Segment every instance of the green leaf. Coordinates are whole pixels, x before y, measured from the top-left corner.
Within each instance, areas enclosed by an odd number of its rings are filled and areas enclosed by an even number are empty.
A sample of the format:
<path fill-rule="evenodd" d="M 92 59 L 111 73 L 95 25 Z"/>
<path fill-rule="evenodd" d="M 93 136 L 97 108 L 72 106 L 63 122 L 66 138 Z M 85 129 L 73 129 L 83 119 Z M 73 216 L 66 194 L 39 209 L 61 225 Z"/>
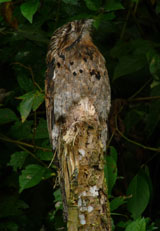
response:
<path fill-rule="evenodd" d="M 2 108 L 4 109 L 0 109 L 0 124 L 4 124 L 12 122 L 18 120 L 17 116 L 16 115 L 11 109 L 7 108 Z"/>
<path fill-rule="evenodd" d="M 111 195 L 111 192 L 114 185 L 116 181 L 117 177 L 117 166 L 115 161 L 112 156 L 107 156 L 106 158 L 106 162 L 104 168 L 104 172 L 107 183 L 108 189 L 108 194 Z"/>
<path fill-rule="evenodd" d="M 116 197 L 118 198 L 114 198 L 110 203 L 110 210 L 113 211 L 115 210 L 120 206 L 126 203 L 125 199 L 123 198 L 125 197 Z"/>
<path fill-rule="evenodd" d="M 32 80 L 25 75 L 18 75 L 17 78 L 18 83 L 21 89 L 26 90 L 24 91 L 29 91 L 33 90 L 33 84 Z"/>
<path fill-rule="evenodd" d="M 33 135 L 32 130 L 33 121 L 31 120 L 27 121 L 26 121 L 23 123 L 20 121 L 15 122 L 11 127 L 9 133 L 11 136 L 19 140 L 26 139 L 33 139 Z"/>
<path fill-rule="evenodd" d="M 146 231 L 146 223 L 144 218 L 140 218 L 142 219 L 138 219 L 132 222 L 126 227 L 125 231 Z"/>
<path fill-rule="evenodd" d="M 112 11 L 124 9 L 123 5 L 121 4 L 120 0 L 106 0 L 106 3 L 104 8 L 109 11 Z"/>
<path fill-rule="evenodd" d="M 118 41 L 115 45 L 111 50 L 110 52 L 112 57 L 117 58 L 121 57 L 123 53 L 123 56 L 127 56 L 129 53 L 130 52 L 132 51 L 132 47 L 129 41 L 128 43 L 126 42 L 124 42 L 120 40 L 120 42 L 118 39 Z"/>
<path fill-rule="evenodd" d="M 30 113 L 31 111 L 34 99 L 34 92 L 32 92 L 34 91 L 30 92 L 20 97 L 19 98 L 19 99 L 23 99 L 24 100 L 20 103 L 19 107 L 19 109 L 21 116 L 22 122 L 24 122 Z"/>
<path fill-rule="evenodd" d="M 20 193 L 25 189 L 32 187 L 36 185 L 43 179 L 47 177 L 47 179 L 50 175 L 51 177 L 51 171 L 48 169 L 39 165 L 33 164 L 32 165 L 28 165 L 25 169 L 26 170 L 23 170 L 21 175 L 19 177 L 20 190 L 19 191 Z"/>
<path fill-rule="evenodd" d="M 51 152 L 46 152 L 45 150 L 45 152 L 41 150 L 39 150 L 36 154 L 37 157 L 42 160 L 47 161 L 51 161 L 53 157 L 53 153 Z"/>
<path fill-rule="evenodd" d="M 117 155 L 118 157 L 117 150 L 114 148 L 116 147 L 110 146 L 110 154 L 116 163 L 117 161 Z"/>
<path fill-rule="evenodd" d="M 160 78 L 160 56 L 159 54 L 155 52 L 154 54 L 152 50 L 151 52 L 148 52 L 147 55 L 147 60 L 148 58 L 150 72 L 154 77 L 159 78 Z"/>
<path fill-rule="evenodd" d="M 58 189 L 52 194 L 54 194 L 54 198 L 55 198 L 54 202 L 62 201 L 62 197 L 60 189 Z"/>
<path fill-rule="evenodd" d="M 137 56 L 124 56 L 120 58 L 119 62 L 116 67 L 114 73 L 113 80 L 115 80 L 120 77 L 125 75 L 133 73 L 141 69 L 145 66 L 146 62 L 146 60 L 144 56 L 143 55 L 139 56 L 141 55 Z"/>
<path fill-rule="evenodd" d="M 38 139 L 48 138 L 47 139 L 49 138 L 48 133 L 47 124 L 46 120 L 45 120 L 42 118 L 41 118 L 38 125 L 36 130 L 36 134 L 35 138 Z"/>
<path fill-rule="evenodd" d="M 63 210 L 62 198 L 60 189 L 58 189 L 53 193 L 54 195 L 55 200 L 54 198 L 55 206 L 55 210 L 53 212 L 54 217 L 56 213 L 58 210 Z"/>
<path fill-rule="evenodd" d="M 22 99 L 22 101 L 19 106 L 19 110 L 21 115 L 22 122 L 24 122 L 30 113 L 32 108 L 34 112 L 36 110 L 37 110 L 39 106 L 43 103 L 44 99 L 44 94 L 38 91 L 32 91 L 30 92 L 29 92 L 22 96 L 21 96 L 17 98 Z"/>
<path fill-rule="evenodd" d="M 13 1 L 11 0 L 0 0 L 0 3 L 7 2 Z"/>
<path fill-rule="evenodd" d="M 28 155 L 28 153 L 24 151 L 19 151 L 21 152 L 16 152 L 11 155 L 11 158 L 9 164 L 8 162 L 8 166 L 12 166 L 14 171 L 17 171 L 17 169 L 21 169 L 24 163 L 26 158 Z"/>
<path fill-rule="evenodd" d="M 140 173 L 134 177 L 130 183 L 127 191 L 127 195 L 132 195 L 132 198 L 129 199 L 127 205 L 128 209 L 131 213 L 133 218 L 135 219 L 139 217 L 143 213 L 149 202 L 150 194 L 149 186 L 147 181 L 145 177 Z"/>
<path fill-rule="evenodd" d="M 44 94 L 38 91 L 36 91 L 34 95 L 33 106 L 32 107 L 33 111 L 36 111 L 40 105 L 44 102 L 44 96 L 45 98 Z"/>
<path fill-rule="evenodd" d="M 6 218 L 10 216 L 18 216 L 22 214 L 24 209 L 27 209 L 29 207 L 23 200 L 19 200 L 16 195 L 12 196 L 6 195 L 8 196 L 3 196 L 3 200 L 1 200 L 0 207 L 0 218 Z"/>
<path fill-rule="evenodd" d="M 31 23 L 32 23 L 33 17 L 33 16 L 36 12 L 39 6 L 39 0 L 31 0 L 29 1 L 28 1 L 22 4 L 21 5 L 20 7 L 22 15 Z"/>
<path fill-rule="evenodd" d="M 86 4 L 86 5 L 88 8 L 89 9 L 93 11 L 97 11 L 100 7 L 101 3 L 101 1 L 97 0 L 84 0 Z"/>
<path fill-rule="evenodd" d="M 14 231 L 18 231 L 19 228 L 17 224 L 13 222 L 11 222 L 7 221 L 9 222 L 5 221 L 3 222 L 1 222 L 0 226 L 0 230 Z"/>
<path fill-rule="evenodd" d="M 116 17 L 114 13 L 115 12 L 109 12 L 111 13 L 107 13 L 102 15 L 101 14 L 96 17 L 93 23 L 93 25 L 97 30 L 99 26 L 99 25 L 107 21 L 109 21 L 115 18 Z"/>

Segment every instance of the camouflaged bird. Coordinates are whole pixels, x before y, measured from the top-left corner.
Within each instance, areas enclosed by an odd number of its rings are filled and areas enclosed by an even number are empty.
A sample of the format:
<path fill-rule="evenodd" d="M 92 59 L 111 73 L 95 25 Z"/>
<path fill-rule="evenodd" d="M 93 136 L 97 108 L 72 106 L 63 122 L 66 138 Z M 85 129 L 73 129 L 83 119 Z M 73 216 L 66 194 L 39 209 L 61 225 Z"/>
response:
<path fill-rule="evenodd" d="M 55 31 L 51 39 L 47 56 L 47 67 L 45 84 L 46 100 L 46 106 L 48 126 L 49 134 L 53 149 L 56 150 L 61 130 L 61 128 L 65 122 L 67 117 L 72 114 L 72 110 L 83 98 L 87 98 L 91 102 L 95 109 L 102 128 L 101 135 L 101 139 L 105 151 L 105 149 L 107 138 L 107 128 L 106 121 L 108 117 L 110 106 L 110 88 L 107 70 L 105 66 L 105 59 L 93 43 L 90 35 L 93 19 L 89 19 L 87 20 L 77 20 L 66 24 Z"/>

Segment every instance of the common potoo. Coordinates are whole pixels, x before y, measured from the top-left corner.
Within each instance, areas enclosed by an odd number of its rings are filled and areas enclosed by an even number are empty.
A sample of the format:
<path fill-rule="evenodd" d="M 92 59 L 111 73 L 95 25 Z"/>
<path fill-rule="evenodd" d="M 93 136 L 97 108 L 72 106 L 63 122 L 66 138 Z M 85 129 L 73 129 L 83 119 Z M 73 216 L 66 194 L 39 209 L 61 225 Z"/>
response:
<path fill-rule="evenodd" d="M 46 106 L 48 126 L 49 134 L 53 149 L 54 150 L 57 148 L 58 140 L 61 130 L 61 128 L 65 122 L 67 117 L 71 114 L 72 108 L 79 103 L 81 99 L 86 98 L 94 105 L 99 120 L 102 125 L 101 140 L 105 151 L 107 136 L 107 128 L 106 121 L 108 117 L 110 106 L 110 88 L 107 70 L 105 66 L 105 59 L 93 43 L 90 33 L 93 20 L 89 19 L 87 20 L 77 20 L 66 24 L 55 31 L 51 39 L 47 56 L 47 67 L 45 84 L 46 100 Z"/>

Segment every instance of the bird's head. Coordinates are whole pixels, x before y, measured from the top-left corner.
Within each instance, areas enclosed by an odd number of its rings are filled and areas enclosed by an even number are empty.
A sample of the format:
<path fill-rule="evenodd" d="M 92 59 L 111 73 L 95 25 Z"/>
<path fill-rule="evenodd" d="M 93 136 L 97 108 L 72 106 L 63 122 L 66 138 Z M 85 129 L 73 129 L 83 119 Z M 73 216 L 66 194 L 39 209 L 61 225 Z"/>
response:
<path fill-rule="evenodd" d="M 91 29 L 92 27 L 93 19 L 89 19 L 85 20 L 76 20 L 68 23 L 57 29 L 54 33 L 51 39 L 50 48 L 54 49 L 55 50 L 60 49 L 64 49 L 64 48 L 69 46 L 74 43 L 82 41 L 83 39 L 87 40 L 91 39 L 90 34 Z"/>

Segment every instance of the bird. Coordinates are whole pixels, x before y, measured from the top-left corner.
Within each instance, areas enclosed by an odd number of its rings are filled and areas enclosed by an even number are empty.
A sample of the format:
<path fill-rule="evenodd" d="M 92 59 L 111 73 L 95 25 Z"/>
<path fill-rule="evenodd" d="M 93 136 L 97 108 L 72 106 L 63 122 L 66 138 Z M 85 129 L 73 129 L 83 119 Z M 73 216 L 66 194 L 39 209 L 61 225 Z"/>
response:
<path fill-rule="evenodd" d="M 94 19 L 82 19 L 66 23 L 66 24 L 58 28 L 52 35 L 49 46 L 46 59 L 47 66 L 45 82 L 45 93 L 46 113 L 49 135 L 53 150 L 57 150 L 58 142 L 62 128 L 67 119 L 72 113 L 72 109 L 78 105 L 81 100 L 86 98 L 91 102 L 95 109 L 99 120 L 102 126 L 100 139 L 102 141 L 104 152 L 106 148 L 107 134 L 107 127 L 106 123 L 110 109 L 111 101 L 111 93 L 108 73 L 105 60 L 103 56 L 95 45 L 92 40 L 91 33 Z"/>
<path fill-rule="evenodd" d="M 69 22 L 67 23 L 56 30 L 51 38 L 46 59 L 47 66 L 45 82 L 45 92 L 46 114 L 49 135 L 53 152 L 57 154 L 58 163 L 59 179 L 63 203 L 63 217 L 66 222 L 68 219 L 68 201 L 70 201 L 71 189 L 73 186 L 73 181 L 78 182 L 79 170 L 79 159 L 74 149 L 67 154 L 64 147 L 64 141 L 68 135 L 67 131 L 72 131 L 73 125 L 82 120 L 86 122 L 91 115 L 93 121 L 95 120 L 98 124 L 97 128 L 100 128 L 100 138 L 104 153 L 106 149 L 107 135 L 107 121 L 110 109 L 111 101 L 111 93 L 109 79 L 104 57 L 93 43 L 91 35 L 93 20 L 91 19 L 82 19 Z M 83 154 L 85 151 L 80 149 L 79 152 Z M 62 151 L 61 148 L 61 140 L 62 142 Z"/>

